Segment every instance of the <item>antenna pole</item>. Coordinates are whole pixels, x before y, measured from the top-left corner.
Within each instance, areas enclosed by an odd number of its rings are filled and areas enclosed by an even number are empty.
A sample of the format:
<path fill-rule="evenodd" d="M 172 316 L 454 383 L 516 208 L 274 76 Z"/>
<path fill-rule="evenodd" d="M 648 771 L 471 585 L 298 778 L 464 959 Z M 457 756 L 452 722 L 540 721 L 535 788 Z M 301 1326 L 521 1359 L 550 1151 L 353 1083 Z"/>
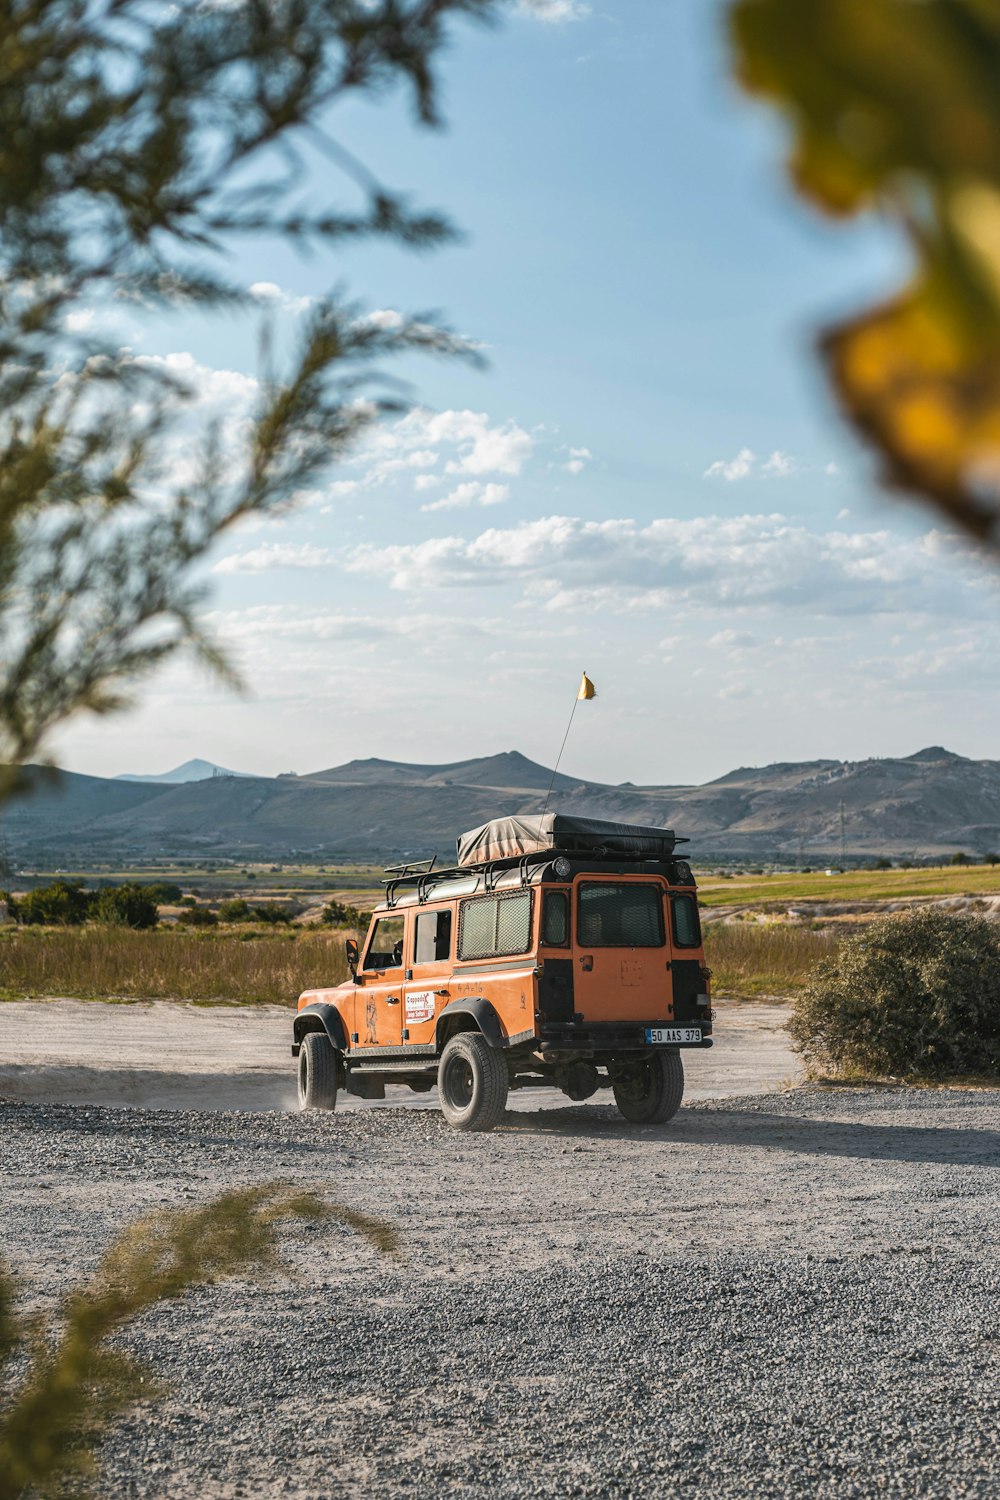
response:
<path fill-rule="evenodd" d="M 572 724 L 579 698 L 579 692 L 574 699 L 569 720 L 552 773 L 542 810 L 542 817 L 546 813 L 554 783 Z"/>
<path fill-rule="evenodd" d="M 842 869 L 846 869 L 846 850 L 845 827 L 845 817 L 844 800 L 840 799 L 839 809 L 840 817 L 841 864 Z"/>

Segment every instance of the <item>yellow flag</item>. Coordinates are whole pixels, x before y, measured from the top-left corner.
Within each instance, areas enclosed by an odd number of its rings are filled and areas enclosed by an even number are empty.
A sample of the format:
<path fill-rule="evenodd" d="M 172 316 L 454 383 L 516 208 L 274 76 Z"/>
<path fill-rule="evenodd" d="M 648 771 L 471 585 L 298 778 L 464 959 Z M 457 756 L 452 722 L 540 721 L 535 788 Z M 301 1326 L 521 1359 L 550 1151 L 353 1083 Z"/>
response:
<path fill-rule="evenodd" d="M 584 672 L 581 679 L 577 697 L 578 702 L 592 699 L 597 696 L 596 689 L 594 685 L 585 672 Z"/>

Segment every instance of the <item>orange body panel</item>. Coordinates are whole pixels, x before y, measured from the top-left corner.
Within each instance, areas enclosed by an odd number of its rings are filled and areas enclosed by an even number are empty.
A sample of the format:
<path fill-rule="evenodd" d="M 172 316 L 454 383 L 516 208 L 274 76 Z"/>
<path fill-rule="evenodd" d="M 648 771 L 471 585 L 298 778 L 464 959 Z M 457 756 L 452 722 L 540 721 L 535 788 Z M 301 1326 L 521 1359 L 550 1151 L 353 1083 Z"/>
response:
<path fill-rule="evenodd" d="M 540 1034 L 545 1021 L 539 990 L 548 969 L 560 966 L 573 1008 L 564 1020 L 586 1023 L 697 1021 L 709 1032 L 708 977 L 695 916 L 695 941 L 679 947 L 671 911 L 671 895 L 696 900 L 692 888 L 672 890 L 663 877 L 580 874 L 563 887 L 531 886 L 530 939 L 524 953 L 464 960 L 457 956 L 463 904 L 485 898 L 480 895 L 425 901 L 405 908 L 378 907 L 362 949 L 357 978 L 333 989 L 309 990 L 299 998 L 299 1009 L 318 1002 L 332 1004 L 340 1014 L 351 1055 L 386 1054 L 383 1049 L 433 1048 L 442 1018 L 457 1001 L 484 1000 L 493 1008 L 505 1038 L 518 1044 Z M 659 942 L 616 947 L 578 942 L 580 886 L 591 880 L 622 887 L 632 882 L 657 891 L 662 923 Z M 418 914 L 451 912 L 449 956 L 416 961 L 415 934 Z M 403 922 L 403 962 L 373 968 L 369 957 L 377 920 L 390 912 Z M 546 892 L 562 888 L 568 897 L 571 919 L 568 943 L 559 945 L 543 942 L 542 909 Z M 688 989 L 694 975 L 701 1012 L 679 1016 L 674 1003 L 675 978 L 683 965 Z"/>

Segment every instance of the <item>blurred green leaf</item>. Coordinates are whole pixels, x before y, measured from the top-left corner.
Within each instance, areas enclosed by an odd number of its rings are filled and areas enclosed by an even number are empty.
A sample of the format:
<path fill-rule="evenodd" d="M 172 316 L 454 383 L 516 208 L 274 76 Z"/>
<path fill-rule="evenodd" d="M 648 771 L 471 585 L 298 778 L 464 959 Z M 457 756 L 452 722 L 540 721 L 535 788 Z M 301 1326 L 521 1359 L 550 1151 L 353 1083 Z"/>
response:
<path fill-rule="evenodd" d="M 731 13 L 739 78 L 747 88 L 776 104 L 788 121 L 793 139 L 789 167 L 796 188 L 823 210 L 837 216 L 875 210 L 899 225 L 912 246 L 915 268 L 911 283 L 889 302 L 824 333 L 821 348 L 844 411 L 881 456 L 885 483 L 928 498 L 979 539 L 996 547 L 1000 482 L 1000 6 L 987 0 L 739 0 Z"/>

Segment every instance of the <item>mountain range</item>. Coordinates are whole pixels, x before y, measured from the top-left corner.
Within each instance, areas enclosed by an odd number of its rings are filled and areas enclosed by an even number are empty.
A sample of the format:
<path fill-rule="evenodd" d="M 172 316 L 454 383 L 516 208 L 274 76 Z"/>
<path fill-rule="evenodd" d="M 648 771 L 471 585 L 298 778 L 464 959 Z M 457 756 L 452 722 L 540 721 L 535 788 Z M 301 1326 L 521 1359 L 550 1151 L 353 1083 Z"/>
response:
<path fill-rule="evenodd" d="M 53 864 L 201 856 L 254 860 L 294 857 L 375 859 L 436 852 L 451 857 L 456 835 L 493 817 L 541 811 L 553 773 L 515 750 L 450 764 L 426 765 L 375 759 L 358 760 L 306 775 L 268 778 L 232 773 L 176 781 L 184 767 L 155 780 L 104 778 L 27 768 L 30 793 L 9 803 L 0 819 L 0 833 L 13 859 Z M 548 806 L 552 810 L 671 828 L 689 839 L 695 857 L 731 856 L 758 860 L 833 859 L 844 844 L 849 854 L 926 857 L 964 850 L 977 854 L 1000 848 L 1000 762 L 969 759 L 932 746 L 905 758 L 772 764 L 763 768 L 740 768 L 704 785 L 610 785 L 557 774 Z"/>

